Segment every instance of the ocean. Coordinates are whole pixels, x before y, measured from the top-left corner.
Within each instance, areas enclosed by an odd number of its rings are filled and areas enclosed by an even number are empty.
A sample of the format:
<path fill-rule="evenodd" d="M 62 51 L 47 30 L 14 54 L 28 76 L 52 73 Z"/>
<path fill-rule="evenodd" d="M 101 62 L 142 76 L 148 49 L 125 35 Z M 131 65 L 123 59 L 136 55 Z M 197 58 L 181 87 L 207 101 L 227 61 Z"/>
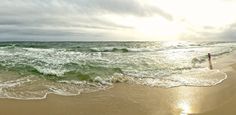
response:
<path fill-rule="evenodd" d="M 227 55 L 234 51 L 236 47 L 236 42 L 188 42 L 190 41 L 155 42 L 149 41 L 151 42 L 0 42 L 0 98 L 29 99 L 43 99 L 50 93 L 67 96 L 74 95 L 78 95 L 81 93 L 87 93 L 107 89 L 113 86 L 114 83 L 131 83 L 153 87 L 169 88 L 181 86 L 213 86 L 228 78 L 226 74 L 216 69 L 210 70 L 206 65 L 208 59 L 207 54 L 212 53 L 213 61 Z"/>

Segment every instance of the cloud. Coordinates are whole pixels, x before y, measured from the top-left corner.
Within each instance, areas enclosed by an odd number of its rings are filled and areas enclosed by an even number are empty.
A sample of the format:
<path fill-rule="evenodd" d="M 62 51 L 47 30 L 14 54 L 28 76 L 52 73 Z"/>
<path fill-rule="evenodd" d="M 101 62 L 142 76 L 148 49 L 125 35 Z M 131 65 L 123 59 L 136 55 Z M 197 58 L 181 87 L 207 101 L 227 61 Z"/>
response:
<path fill-rule="evenodd" d="M 235 15 L 232 13 L 235 9 L 236 2 L 232 0 L 222 0 L 216 1 L 212 0 L 208 1 L 182 0 L 178 1 L 166 0 L 153 0 L 155 4 L 148 3 L 147 1 L 142 0 L 2 0 L 0 4 L 0 40 L 140 40 L 149 40 L 148 37 L 153 40 L 162 40 L 169 34 L 173 34 L 173 36 L 177 36 L 180 28 L 187 32 L 185 32 L 180 35 L 180 39 L 184 39 L 188 40 L 197 38 L 203 40 L 211 39 L 212 40 L 221 40 L 225 39 L 230 40 L 234 40 L 236 36 L 236 23 L 231 23 L 236 21 Z"/>
<path fill-rule="evenodd" d="M 75 16 L 82 16 L 106 14 L 128 15 L 139 16 L 144 17 L 146 16 L 159 15 L 171 21 L 172 17 L 172 16 L 158 7 L 154 7 L 143 3 L 137 0 L 49 0 L 51 1 L 45 0 L 36 1 L 28 0 L 9 0 L 11 1 L 3 0 L 5 1 L 1 1 L 0 8 L 0 15 L 3 16 L 18 16 L 20 17 L 25 15 L 28 16 L 61 16 L 66 16 L 70 15 Z"/>
<path fill-rule="evenodd" d="M 190 32 L 183 34 L 181 37 L 182 40 L 202 40 L 209 41 L 207 40 L 224 41 L 224 40 L 231 41 L 235 41 L 236 39 L 236 22 L 228 25 L 223 26 L 225 27 L 217 27 L 205 26 L 199 29 L 200 28 L 196 29 L 195 29 Z"/>
<path fill-rule="evenodd" d="M 236 40 L 236 23 L 232 23 L 234 24 L 231 24 L 227 27 L 220 33 L 219 33 L 218 37 L 221 38 L 223 38 L 225 40 Z"/>
<path fill-rule="evenodd" d="M 132 29 L 134 28 L 132 27 L 115 23 L 111 20 L 106 19 L 102 16 L 107 15 L 113 15 L 121 17 L 131 16 L 143 18 L 154 16 L 159 16 L 165 19 L 170 21 L 172 20 L 172 16 L 161 9 L 157 7 L 150 6 L 138 0 L 48 0 L 36 0 L 2 0 L 0 6 L 0 40 L 5 40 L 11 38 L 17 37 L 16 40 L 19 40 L 19 38 L 30 37 L 46 38 L 55 36 L 56 37 L 61 36 L 59 37 L 65 36 L 73 38 L 73 40 L 84 39 L 92 40 L 96 35 L 104 37 L 107 34 L 111 34 L 115 31 L 122 31 Z"/>

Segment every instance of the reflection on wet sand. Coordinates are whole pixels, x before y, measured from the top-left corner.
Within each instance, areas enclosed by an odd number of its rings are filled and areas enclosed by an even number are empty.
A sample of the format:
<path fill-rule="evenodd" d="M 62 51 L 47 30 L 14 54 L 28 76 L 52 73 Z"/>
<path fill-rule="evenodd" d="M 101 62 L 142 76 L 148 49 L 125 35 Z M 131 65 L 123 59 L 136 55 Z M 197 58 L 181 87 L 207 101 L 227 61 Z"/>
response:
<path fill-rule="evenodd" d="M 180 115 L 187 115 L 187 113 L 191 113 L 191 107 L 188 102 L 184 101 L 180 102 L 179 102 L 178 106 L 182 111 Z"/>
<path fill-rule="evenodd" d="M 235 91 L 234 81 L 236 80 L 231 77 L 221 84 L 211 87 L 189 87 L 163 88 L 159 88 L 136 85 L 125 84 L 123 83 L 117 84 L 112 88 L 107 90 L 91 93 L 86 94 L 82 94 L 78 96 L 67 97 L 55 95 L 50 95 L 44 100 L 37 100 L 27 101 L 15 100 L 1 99 L 0 108 L 0 114 L 11 115 L 18 114 L 16 115 L 21 115 L 38 113 L 46 115 L 56 114 L 61 115 L 65 115 L 69 111 L 74 114 L 92 115 L 96 114 L 97 115 L 183 115 L 203 113 L 209 111 L 213 110 L 227 102 L 235 96 L 234 89 Z M 15 111 L 9 111 L 8 107 L 10 108 Z"/>

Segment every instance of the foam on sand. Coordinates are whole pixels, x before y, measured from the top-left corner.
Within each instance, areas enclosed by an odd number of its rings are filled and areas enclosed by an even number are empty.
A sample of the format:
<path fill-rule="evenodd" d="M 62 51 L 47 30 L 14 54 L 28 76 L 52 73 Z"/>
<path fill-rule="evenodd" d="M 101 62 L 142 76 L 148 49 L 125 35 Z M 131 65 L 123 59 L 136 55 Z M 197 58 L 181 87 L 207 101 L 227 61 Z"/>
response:
<path fill-rule="evenodd" d="M 197 69 L 186 72 L 185 72 L 182 74 L 176 74 L 162 78 L 157 79 L 151 78 L 145 78 L 141 80 L 137 80 L 137 83 L 146 85 L 150 86 L 168 88 L 182 86 L 194 86 L 198 87 L 207 86 L 213 86 L 218 84 L 227 79 L 227 74 L 218 70 L 199 69 L 198 69 Z"/>

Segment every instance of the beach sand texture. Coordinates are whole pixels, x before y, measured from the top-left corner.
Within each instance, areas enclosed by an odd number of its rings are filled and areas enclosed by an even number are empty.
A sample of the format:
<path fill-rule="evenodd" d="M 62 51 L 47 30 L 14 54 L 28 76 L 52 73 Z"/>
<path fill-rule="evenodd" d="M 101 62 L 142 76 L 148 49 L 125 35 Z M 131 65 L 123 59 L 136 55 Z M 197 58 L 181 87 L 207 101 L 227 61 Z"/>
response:
<path fill-rule="evenodd" d="M 126 84 L 124 83 L 119 84 L 115 84 L 113 88 L 107 90 L 75 96 L 68 97 L 55 95 L 51 94 L 45 99 L 41 100 L 24 100 L 4 99 L 0 99 L 0 114 L 3 115 L 185 115 L 189 114 L 214 115 L 234 115 L 236 112 L 235 106 L 236 104 L 236 87 L 235 83 L 236 79 L 236 64 L 226 67 L 222 67 L 229 77 L 222 83 L 218 85 L 210 87 L 185 87 L 185 86 L 173 88 L 156 88 L 137 85 Z"/>

